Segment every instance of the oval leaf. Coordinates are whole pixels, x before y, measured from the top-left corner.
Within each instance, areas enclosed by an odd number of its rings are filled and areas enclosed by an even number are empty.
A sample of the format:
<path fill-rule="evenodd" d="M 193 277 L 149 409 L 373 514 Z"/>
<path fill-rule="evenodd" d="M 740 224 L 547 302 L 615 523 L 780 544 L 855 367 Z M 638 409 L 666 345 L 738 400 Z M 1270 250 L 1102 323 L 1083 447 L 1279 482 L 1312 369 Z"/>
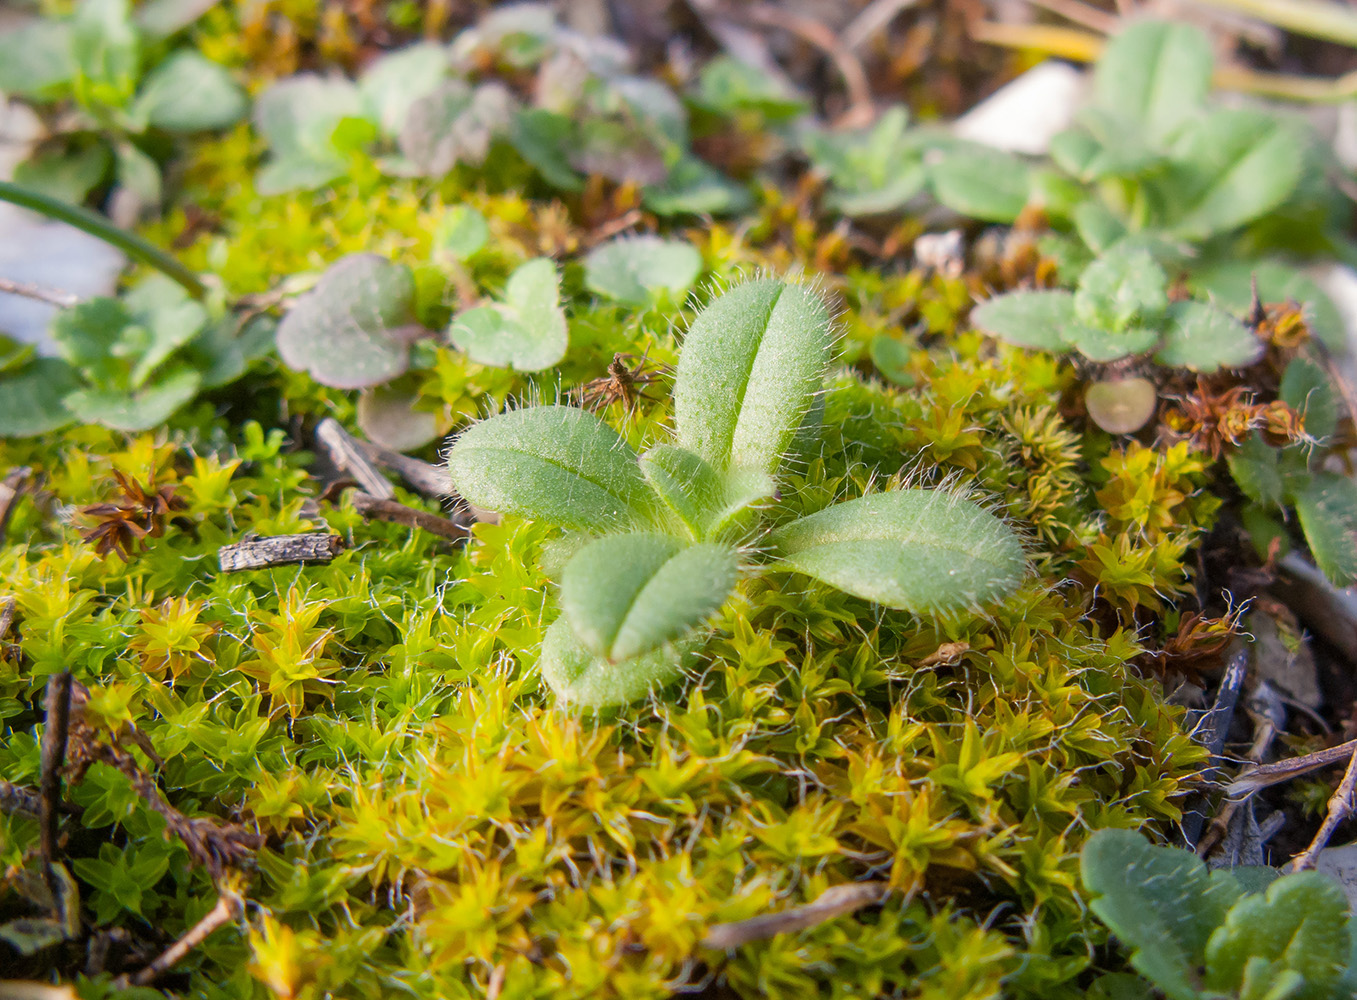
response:
<path fill-rule="evenodd" d="M 694 660 L 694 654 L 703 642 L 700 635 L 656 649 L 628 660 L 613 663 L 592 654 L 582 646 L 563 616 L 549 627 L 544 638 L 539 666 L 544 679 L 564 702 L 596 709 L 628 704 L 660 690 L 677 680 Z"/>
<path fill-rule="evenodd" d="M 311 291 L 300 297 L 277 328 L 277 344 L 280 357 L 289 366 L 309 372 L 319 383 L 338 388 L 362 388 L 382 383 L 404 372 L 408 366 L 409 344 L 422 330 L 413 320 L 414 278 L 408 267 L 371 254 L 354 254 L 341 259 L 329 268 Z"/>
<path fill-rule="evenodd" d="M 711 302 L 693 321 L 680 356 L 674 392 L 678 444 L 701 456 L 720 471 L 734 466 L 774 474 L 822 383 L 830 358 L 833 331 L 823 302 L 807 288 L 763 278 L 736 287 Z"/>
<path fill-rule="evenodd" d="M 934 195 L 941 204 L 967 217 L 997 223 L 1012 223 L 1027 204 L 1029 192 L 1029 169 L 1024 161 L 1009 153 L 977 144 L 964 143 L 931 155 L 927 159 L 927 176 Z"/>
<path fill-rule="evenodd" d="M 1019 540 L 1001 520 L 960 496 L 929 490 L 904 490 L 872 495 L 835 505 L 782 527 L 771 536 L 784 565 L 855 595 L 889 607 L 923 613 L 973 607 L 1001 598 L 1016 588 L 1025 574 L 1025 559 Z"/>
<path fill-rule="evenodd" d="M 1062 354 L 1069 348 L 1062 332 L 1074 323 L 1074 299 L 1071 293 L 1059 291 L 1017 291 L 994 297 L 978 305 L 971 313 L 971 322 L 980 330 L 1016 346 Z"/>
<path fill-rule="evenodd" d="M 565 616 L 584 648 L 614 663 L 640 655 L 685 634 L 717 611 L 735 586 L 739 557 L 732 546 L 704 543 L 688 546 L 672 536 L 649 533 L 611 535 L 590 543 L 569 561 L 562 576 L 561 605 Z"/>
<path fill-rule="evenodd" d="M 654 236 L 636 236 L 616 239 L 594 248 L 585 259 L 585 284 L 591 291 L 626 304 L 644 306 L 659 292 L 664 291 L 677 298 L 685 294 L 695 281 L 702 269 L 702 258 L 696 248 L 686 242 L 667 240 Z"/>
<path fill-rule="evenodd" d="M 1209 39 L 1199 28 L 1186 24 L 1147 20 L 1132 24 L 1112 38 L 1097 65 L 1094 78 L 1094 101 L 1098 107 L 1118 113 L 1143 126 L 1150 140 L 1160 141 L 1183 124 L 1201 108 L 1210 90 L 1213 56 Z"/>
<path fill-rule="evenodd" d="M 150 125 L 168 131 L 186 133 L 226 128 L 244 117 L 248 109 L 248 98 L 224 67 L 191 50 L 185 50 L 172 55 L 149 75 L 137 97 L 135 109 Z"/>
<path fill-rule="evenodd" d="M 650 518 L 656 501 L 640 472 L 635 454 L 618 435 L 593 414 L 568 406 L 542 406 L 505 413 L 473 425 L 459 437 L 448 455 L 448 467 L 455 489 L 471 504 L 502 513 L 514 514 L 567 527 L 601 531 Z"/>
<path fill-rule="evenodd" d="M 1295 503 L 1305 537 L 1317 565 L 1335 585 L 1345 587 L 1357 583 L 1357 484 L 1345 476 L 1330 472 L 1321 472 L 1313 475 L 1309 483 L 1295 498 Z"/>

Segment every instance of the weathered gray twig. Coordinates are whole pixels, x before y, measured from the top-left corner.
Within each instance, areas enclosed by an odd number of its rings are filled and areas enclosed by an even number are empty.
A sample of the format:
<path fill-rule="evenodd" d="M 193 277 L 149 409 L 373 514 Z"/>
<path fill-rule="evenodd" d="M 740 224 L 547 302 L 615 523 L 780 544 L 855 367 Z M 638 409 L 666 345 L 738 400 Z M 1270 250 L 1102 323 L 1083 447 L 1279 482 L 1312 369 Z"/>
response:
<path fill-rule="evenodd" d="M 39 794 L 0 778 L 0 812 L 8 813 L 19 812 L 25 812 L 35 816 L 41 816 L 41 798 Z"/>
<path fill-rule="evenodd" d="M 114 984 L 121 989 L 129 985 L 147 986 L 179 962 L 217 929 L 237 918 L 243 910 L 243 901 L 237 893 L 223 890 L 219 895 L 216 905 L 182 936 L 147 966 L 130 977 L 122 977 Z"/>
<path fill-rule="evenodd" d="M 81 300 L 80 296 L 57 289 L 44 287 L 0 277 L 0 292 L 20 296 L 63 308 L 68 308 L 79 304 Z"/>
<path fill-rule="evenodd" d="M 1343 779 L 1328 802 L 1328 809 L 1323 823 L 1308 847 L 1293 859 L 1289 867 L 1290 871 L 1296 872 L 1315 868 L 1318 855 L 1328 843 L 1339 823 L 1352 814 L 1354 806 L 1354 795 L 1357 791 L 1357 748 L 1353 748 Z"/>
<path fill-rule="evenodd" d="M 1357 739 L 1333 747 L 1270 764 L 1260 765 L 1246 769 L 1225 786 L 1225 794 L 1231 798 L 1242 798 L 1260 790 L 1351 758 L 1357 749 Z"/>
<path fill-rule="evenodd" d="M 318 424 L 315 431 L 315 438 L 326 450 L 336 468 L 351 475 L 368 495 L 386 500 L 394 499 L 395 493 L 390 481 L 377 469 L 353 437 L 333 418 L 327 417 Z"/>
<path fill-rule="evenodd" d="M 292 564 L 329 563 L 344 546 L 342 537 L 323 531 L 299 534 L 262 537 L 248 536 L 240 542 L 222 547 L 219 551 L 220 570 L 225 573 L 266 568 Z"/>
<path fill-rule="evenodd" d="M 451 479 L 445 469 L 406 455 L 383 448 L 371 442 L 354 439 L 356 445 L 368 460 L 399 475 L 411 489 L 431 499 L 445 499 L 456 495 Z"/>
<path fill-rule="evenodd" d="M 58 859 L 58 843 L 59 803 L 61 793 L 62 769 L 66 757 L 69 729 L 72 677 L 69 670 L 50 676 L 45 691 L 45 708 L 46 722 L 40 747 L 40 782 L 39 789 L 40 849 L 46 879 L 57 910 L 56 918 L 64 924 L 69 916 L 63 912 L 65 896 L 54 866 Z"/>
<path fill-rule="evenodd" d="M 1278 563 L 1280 575 L 1270 590 L 1288 605 L 1304 623 L 1340 651 L 1350 664 L 1357 664 L 1357 598 L 1347 591 L 1334 587 L 1315 566 L 1294 552 L 1286 554 Z"/>
<path fill-rule="evenodd" d="M 384 520 L 423 530 L 454 541 L 464 541 L 471 535 L 468 524 L 428 513 L 402 504 L 395 500 L 375 497 L 360 491 L 356 491 L 350 496 L 355 509 L 366 518 Z"/>
<path fill-rule="evenodd" d="M 804 929 L 881 901 L 889 892 L 888 884 L 880 880 L 832 886 L 810 903 L 798 906 L 776 913 L 762 915 L 741 921 L 712 925 L 700 942 L 702 947 L 720 950 L 732 949 L 750 942 Z"/>

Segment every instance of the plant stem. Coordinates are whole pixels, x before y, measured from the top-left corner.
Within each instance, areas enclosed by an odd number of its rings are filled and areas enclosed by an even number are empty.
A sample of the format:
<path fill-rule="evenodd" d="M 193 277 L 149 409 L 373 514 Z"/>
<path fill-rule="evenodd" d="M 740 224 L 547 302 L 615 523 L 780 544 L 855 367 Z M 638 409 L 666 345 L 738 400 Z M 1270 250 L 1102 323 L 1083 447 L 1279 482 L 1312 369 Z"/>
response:
<path fill-rule="evenodd" d="M 38 212 L 49 217 L 69 224 L 125 252 L 130 256 L 160 271 L 178 283 L 195 298 L 200 299 L 206 295 L 207 289 L 198 277 L 172 256 L 135 234 L 119 228 L 99 214 L 30 189 L 5 181 L 0 181 L 0 199 Z"/>
<path fill-rule="evenodd" d="M 1246 14 L 1282 28 L 1307 36 L 1357 47 L 1357 15 L 1349 6 L 1324 0 L 1203 0 L 1207 5 Z"/>

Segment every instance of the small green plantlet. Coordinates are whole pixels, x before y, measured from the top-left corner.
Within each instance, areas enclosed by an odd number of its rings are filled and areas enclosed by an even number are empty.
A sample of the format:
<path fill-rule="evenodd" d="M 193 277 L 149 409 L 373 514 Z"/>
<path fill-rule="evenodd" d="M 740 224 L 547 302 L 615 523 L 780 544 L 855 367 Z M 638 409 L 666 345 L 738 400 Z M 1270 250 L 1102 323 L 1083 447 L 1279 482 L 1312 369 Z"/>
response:
<path fill-rule="evenodd" d="M 851 216 L 873 215 L 900 209 L 924 188 L 926 181 L 922 146 L 907 133 L 908 110 L 900 104 L 886 110 L 872 127 L 853 132 L 837 133 L 821 130 L 808 130 L 802 138 L 802 147 L 813 169 L 826 178 L 829 189 L 825 199 L 826 208 Z"/>
<path fill-rule="evenodd" d="M 134 194 L 143 205 L 158 205 L 161 197 L 161 167 L 148 151 L 155 148 L 154 136 L 183 135 L 226 128 L 246 116 L 249 98 L 226 69 L 191 49 L 175 49 L 157 63 L 150 56 L 165 51 L 161 40 L 185 27 L 202 12 L 201 6 L 183 16 L 134 15 L 128 0 L 82 0 L 70 18 L 34 21 L 0 36 L 0 91 L 42 105 L 67 104 L 71 112 L 52 118 L 62 123 L 60 132 L 44 143 L 44 151 L 15 168 L 16 183 L 77 204 L 110 178 Z"/>
<path fill-rule="evenodd" d="M 60 311 L 53 320 L 52 332 L 59 358 L 31 358 L 31 350 L 15 349 L 0 357 L 0 437 L 32 437 L 78 421 L 126 431 L 140 431 L 161 424 L 203 390 L 227 384 L 242 375 L 250 363 L 266 354 L 273 336 L 273 322 L 263 318 L 241 325 L 218 304 L 206 306 L 194 300 L 178 285 L 162 275 L 153 275 L 119 298 L 95 298 Z"/>
<path fill-rule="evenodd" d="M 1357 944 L 1343 891 L 1335 882 L 1313 871 L 1280 876 L 1272 869 L 1209 870 L 1191 851 L 1150 845 L 1140 834 L 1124 830 L 1101 830 L 1088 839 L 1081 856 L 1081 879 L 1091 897 L 1090 908 L 1131 951 L 1130 964 L 1170 1000 L 1254 1000 L 1258 998 L 1332 1000 L 1352 995 Z M 1150 996 L 1142 983 L 1137 991 L 1133 977 L 1115 976 L 1092 991 L 1099 996 Z"/>
<path fill-rule="evenodd" d="M 768 571 L 794 571 L 889 607 L 926 614 L 975 607 L 1011 593 L 1025 573 L 1025 558 L 1017 538 L 997 517 L 955 494 L 915 489 L 874 494 L 836 504 L 768 531 L 759 528 L 763 509 L 777 501 L 776 477 L 822 385 L 832 355 L 833 329 L 822 301 L 805 287 L 763 278 L 740 285 L 713 300 L 693 321 L 680 358 L 674 392 L 675 438 L 637 456 L 608 425 L 590 413 L 566 406 L 534 406 L 487 419 L 464 432 L 449 451 L 448 468 L 458 492 L 474 505 L 563 526 L 573 532 L 577 549 L 561 573 L 561 618 L 549 629 L 542 652 L 541 673 L 563 699 L 593 708 L 630 702 L 675 680 L 701 644 L 701 625 L 721 607 L 756 559 Z"/>
<path fill-rule="evenodd" d="M 508 278 L 502 300 L 464 311 L 455 318 L 448 331 L 450 341 L 477 363 L 529 372 L 541 371 L 557 364 L 565 355 L 568 345 L 567 321 L 560 304 L 559 277 L 556 266 L 549 257 L 531 259 L 518 267 Z"/>
<path fill-rule="evenodd" d="M 1213 63 L 1210 41 L 1201 29 L 1185 24 L 1148 20 L 1132 23 L 1110 41 L 1095 71 L 1093 99 L 1073 127 L 1053 139 L 1050 156 L 1063 175 L 1048 171 L 1033 178 L 1039 199 L 1056 225 L 1072 227 L 1087 250 L 1099 254 L 1131 233 L 1152 240 L 1162 256 L 1180 258 L 1189 244 L 1225 238 L 1269 215 L 1299 192 L 1304 175 L 1324 169 L 1313 161 L 1318 147 L 1299 120 L 1254 109 L 1222 109 L 1207 107 Z M 1227 260 L 1233 255 L 1226 244 L 1216 244 L 1212 251 Z"/>

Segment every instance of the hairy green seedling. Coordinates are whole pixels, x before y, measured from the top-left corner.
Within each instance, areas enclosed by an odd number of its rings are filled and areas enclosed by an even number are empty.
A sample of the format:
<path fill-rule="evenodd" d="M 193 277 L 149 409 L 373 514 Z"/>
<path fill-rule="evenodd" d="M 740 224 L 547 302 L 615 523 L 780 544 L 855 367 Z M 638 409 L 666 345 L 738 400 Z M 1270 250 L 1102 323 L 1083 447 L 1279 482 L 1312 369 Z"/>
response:
<path fill-rule="evenodd" d="M 955 494 L 913 489 L 874 494 L 837 504 L 764 533 L 758 525 L 765 508 L 777 501 L 776 479 L 823 382 L 832 354 L 833 330 L 822 300 L 807 288 L 763 278 L 737 286 L 712 301 L 694 320 L 684 344 L 674 388 L 675 438 L 638 455 L 595 415 L 565 406 L 530 407 L 487 419 L 462 433 L 449 452 L 448 467 L 459 494 L 478 506 L 560 525 L 576 532 L 577 549 L 561 571 L 561 617 L 548 633 L 541 657 L 542 674 L 564 699 L 594 708 L 631 701 L 674 680 L 700 644 L 702 624 L 724 604 L 742 574 L 756 567 L 796 572 L 889 607 L 925 614 L 974 607 L 1009 594 L 1025 573 L 1025 558 L 1015 535 L 997 517 Z"/>

